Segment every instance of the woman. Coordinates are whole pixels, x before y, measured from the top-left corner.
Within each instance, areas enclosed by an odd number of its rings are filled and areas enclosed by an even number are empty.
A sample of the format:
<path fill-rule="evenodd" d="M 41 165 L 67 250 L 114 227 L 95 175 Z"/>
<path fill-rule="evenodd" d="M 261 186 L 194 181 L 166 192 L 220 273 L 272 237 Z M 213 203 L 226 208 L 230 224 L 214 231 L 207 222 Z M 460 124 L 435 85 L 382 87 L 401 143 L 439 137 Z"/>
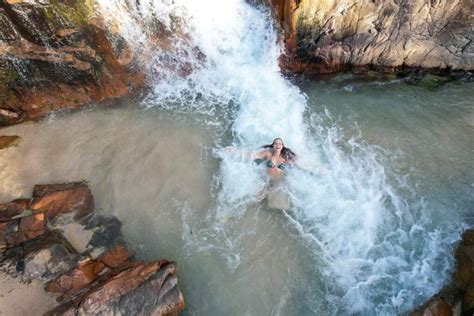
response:
<path fill-rule="evenodd" d="M 264 160 L 267 168 L 267 173 L 272 180 L 277 180 L 281 178 L 284 170 L 288 165 L 296 162 L 296 154 L 290 149 L 284 146 L 282 138 L 275 138 L 271 144 L 262 146 L 263 150 L 257 153 L 240 152 L 244 155 L 252 159 L 257 160 Z M 236 152 L 236 149 L 231 147 L 229 151 Z"/>

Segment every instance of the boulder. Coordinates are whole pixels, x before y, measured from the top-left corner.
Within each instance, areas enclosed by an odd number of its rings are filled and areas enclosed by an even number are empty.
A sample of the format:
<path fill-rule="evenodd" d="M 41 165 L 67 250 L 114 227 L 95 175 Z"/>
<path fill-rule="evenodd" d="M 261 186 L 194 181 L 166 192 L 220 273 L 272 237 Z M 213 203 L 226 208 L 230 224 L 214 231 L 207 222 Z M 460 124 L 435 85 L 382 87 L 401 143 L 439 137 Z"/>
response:
<path fill-rule="evenodd" d="M 8 247 L 12 247 L 37 237 L 45 233 L 46 231 L 46 225 L 45 218 L 44 214 L 37 214 L 29 216 L 23 217 L 21 219 L 13 220 L 4 223 L 0 223 L 0 230 L 2 239 Z"/>
<path fill-rule="evenodd" d="M 463 246 L 461 245 L 456 249 L 455 254 L 456 264 L 456 268 L 454 272 L 454 282 L 456 287 L 462 290 L 466 289 L 467 286 L 470 280 L 473 279 L 474 265 L 474 246 Z"/>
<path fill-rule="evenodd" d="M 445 301 L 441 298 L 437 298 L 433 299 L 428 302 L 426 307 L 422 310 L 421 315 L 424 316 L 452 316 L 452 309 L 450 305 Z"/>
<path fill-rule="evenodd" d="M 107 253 L 97 260 L 89 258 L 79 263 L 79 266 L 66 274 L 62 275 L 55 280 L 48 283 L 46 287 L 46 291 L 62 295 L 58 299 L 58 301 L 64 301 L 72 297 L 72 296 L 80 294 L 81 289 L 87 291 L 95 286 L 95 281 L 99 282 L 104 280 L 101 276 L 105 276 L 106 281 L 110 276 L 119 272 L 129 264 L 129 259 L 133 256 L 125 247 L 121 246 L 118 247 L 107 252 Z"/>
<path fill-rule="evenodd" d="M 184 308 L 184 301 L 182 296 L 177 287 L 177 281 L 174 275 L 176 268 L 173 264 L 165 260 L 151 262 L 147 264 L 138 262 L 128 269 L 115 276 L 85 296 L 79 306 L 78 311 L 79 314 L 121 314 L 166 315 L 175 315 Z"/>
<path fill-rule="evenodd" d="M 25 265 L 24 276 L 28 279 L 33 279 L 48 282 L 70 271 L 76 267 L 81 258 L 78 254 L 70 253 L 64 245 L 60 244 L 56 244 L 29 254 L 25 258 Z"/>
<path fill-rule="evenodd" d="M 107 315 L 113 314 L 176 315 L 185 307 L 183 297 L 177 286 L 176 265 L 168 260 L 161 260 L 148 263 L 137 261 L 123 238 L 120 221 L 112 216 L 104 216 L 91 213 L 94 207 L 92 195 L 86 183 L 77 183 L 38 185 L 34 187 L 32 200 L 21 199 L 0 205 L 0 213 L 4 221 L 0 221 L 0 267 L 14 276 L 20 276 L 24 279 L 44 282 L 46 291 L 57 295 L 57 300 L 61 305 L 47 313 L 51 315 L 88 315 L 92 314 Z"/>
<path fill-rule="evenodd" d="M 121 245 L 120 245 L 105 253 L 102 257 L 99 258 L 100 261 L 108 267 L 113 269 L 118 267 L 128 261 L 133 255 L 127 248 Z"/>
<path fill-rule="evenodd" d="M 87 259 L 82 262 L 80 262 L 78 266 L 71 271 L 58 277 L 58 278 L 48 283 L 46 287 L 47 292 L 55 293 L 61 295 L 58 299 L 59 301 L 63 301 L 76 294 L 81 290 L 91 285 L 100 275 L 106 271 L 105 265 L 101 262 L 90 259 Z"/>
<path fill-rule="evenodd" d="M 474 315 L 474 280 L 472 279 L 471 279 L 466 288 L 465 292 L 463 296 L 463 304 L 462 308 L 464 316 L 465 315 Z"/>
<path fill-rule="evenodd" d="M 39 185 L 35 185 L 33 191 L 33 197 L 31 203 L 31 209 L 36 212 L 43 212 L 49 220 L 53 220 L 61 214 L 74 213 L 76 220 L 90 213 L 94 210 L 94 201 L 91 192 L 86 183 L 82 182 L 76 182 L 74 183 Z"/>
<path fill-rule="evenodd" d="M 0 222 L 3 222 L 8 221 L 12 219 L 12 217 L 20 215 L 23 212 L 29 208 L 30 200 L 28 199 L 17 199 L 8 203 L 0 204 Z"/>
<path fill-rule="evenodd" d="M 116 217 L 110 216 L 96 215 L 98 216 L 92 216 L 88 222 L 86 228 L 94 230 L 94 233 L 90 241 L 89 246 L 95 250 L 91 254 L 92 258 L 97 258 L 105 254 L 108 250 L 113 249 L 117 247 L 122 246 L 126 247 L 127 244 L 122 234 L 121 228 L 122 224 Z"/>

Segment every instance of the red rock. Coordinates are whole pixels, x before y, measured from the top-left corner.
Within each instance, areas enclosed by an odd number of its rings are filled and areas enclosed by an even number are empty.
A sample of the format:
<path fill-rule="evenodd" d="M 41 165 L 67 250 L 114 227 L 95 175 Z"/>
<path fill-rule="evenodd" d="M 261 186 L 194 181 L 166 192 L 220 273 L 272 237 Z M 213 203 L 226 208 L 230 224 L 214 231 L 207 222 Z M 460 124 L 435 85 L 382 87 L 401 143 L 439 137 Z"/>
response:
<path fill-rule="evenodd" d="M 117 34 L 113 35 L 99 22 L 100 18 L 83 19 L 91 13 L 81 8 L 89 7 L 76 1 L 65 1 L 74 3 L 74 14 L 65 16 L 56 12 L 57 4 L 29 1 L 18 5 L 4 5 L 10 14 L 5 15 L 4 22 L 12 26 L 10 30 L 25 29 L 25 32 L 10 31 L 8 35 L 0 27 L 0 37 L 7 35 L 12 38 L 0 47 L 0 54 L 7 60 L 16 61 L 12 63 L 6 62 L 0 65 L 0 74 L 4 69 L 9 74 L 0 86 L 0 126 L 20 123 L 26 120 L 35 120 L 57 110 L 78 108 L 96 102 L 132 94 L 145 85 L 145 76 L 134 61 L 132 51 L 125 44 L 123 50 L 116 46 L 117 41 L 124 45 L 125 41 Z M 19 77 L 29 77 L 27 85 L 15 79 Z M 25 19 L 30 27 L 24 28 Z M 0 17 L 4 10 L 0 8 Z M 81 16 L 80 21 L 75 18 Z M 29 18 L 31 14 L 35 18 Z M 55 71 L 60 67 L 61 71 Z"/>
<path fill-rule="evenodd" d="M 126 262 L 133 255 L 123 246 L 117 246 L 117 247 L 113 249 L 108 251 L 105 255 L 100 258 L 100 261 L 104 263 L 106 265 L 111 268 L 115 268 Z"/>
<path fill-rule="evenodd" d="M 25 239 L 28 240 L 36 237 L 42 235 L 46 230 L 45 215 L 41 213 L 34 215 L 30 216 L 21 218 L 20 221 L 19 228 L 20 232 L 24 234 Z"/>
<path fill-rule="evenodd" d="M 39 236 L 45 233 L 46 229 L 45 217 L 44 214 L 35 214 L 35 215 L 24 217 L 19 220 L 10 221 L 6 223 L 0 223 L 0 230 L 6 243 L 7 243 L 8 247 L 12 247 Z"/>
<path fill-rule="evenodd" d="M 431 300 L 423 310 L 422 315 L 425 316 L 452 316 L 452 307 L 441 298 L 436 298 L 432 300 Z"/>
<path fill-rule="evenodd" d="M 30 200 L 26 199 L 18 199 L 12 201 L 8 203 L 0 204 L 0 222 L 9 221 L 13 217 L 20 214 L 25 210 L 29 208 L 29 206 Z"/>
<path fill-rule="evenodd" d="M 133 289 L 142 283 L 154 273 L 157 272 L 164 263 L 160 261 L 157 261 L 146 264 L 139 262 L 135 263 L 132 267 L 120 273 L 112 278 L 106 283 L 87 296 L 82 307 L 86 310 L 95 311 L 99 311 L 101 305 L 114 298 L 118 297 L 127 292 Z"/>
<path fill-rule="evenodd" d="M 469 281 L 472 277 L 474 265 L 473 257 L 474 253 L 474 247 L 471 246 L 469 247 L 458 246 L 455 252 L 456 268 L 453 275 L 454 277 L 454 285 L 460 290 L 464 291 L 467 286 Z"/>
<path fill-rule="evenodd" d="M 463 315 L 474 315 L 474 281 L 472 278 L 467 287 L 463 297 Z"/>
<path fill-rule="evenodd" d="M 51 220 L 62 214 L 73 212 L 76 212 L 76 219 L 80 218 L 94 210 L 94 201 L 90 190 L 86 184 L 82 182 L 76 183 L 59 184 L 41 185 L 35 185 L 33 192 L 33 198 L 31 204 L 31 209 L 38 212 L 44 212 L 47 218 Z"/>
<path fill-rule="evenodd" d="M 6 148 L 13 146 L 18 146 L 18 145 L 21 141 L 22 140 L 21 137 L 15 135 L 13 136 L 0 136 L 0 150 Z"/>
<path fill-rule="evenodd" d="M 61 276 L 55 280 L 48 283 L 46 287 L 46 291 L 61 294 L 60 301 L 75 294 L 80 290 L 86 287 L 98 278 L 101 272 L 105 269 L 105 265 L 103 263 L 93 260 L 89 260 L 80 263 L 79 266 L 69 273 Z"/>
<path fill-rule="evenodd" d="M 146 264 L 139 262 L 136 263 L 126 270 L 113 277 L 106 282 L 87 294 L 81 302 L 75 302 L 79 305 L 78 314 L 85 314 L 112 313 L 123 314 L 169 315 L 177 315 L 184 307 L 184 301 L 181 293 L 177 288 L 177 280 L 174 275 L 176 268 L 173 264 L 166 260 L 161 260 Z"/>

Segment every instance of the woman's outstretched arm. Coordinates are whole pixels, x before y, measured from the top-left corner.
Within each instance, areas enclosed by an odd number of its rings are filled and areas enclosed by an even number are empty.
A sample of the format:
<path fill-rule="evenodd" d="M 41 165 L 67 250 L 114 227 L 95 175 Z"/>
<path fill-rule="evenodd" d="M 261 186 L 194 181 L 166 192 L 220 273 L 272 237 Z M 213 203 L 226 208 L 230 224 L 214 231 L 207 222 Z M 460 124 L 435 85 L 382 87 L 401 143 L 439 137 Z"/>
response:
<path fill-rule="evenodd" d="M 245 158 L 252 159 L 250 160 L 261 159 L 266 159 L 269 153 L 267 150 L 265 150 L 258 152 L 246 151 L 238 149 L 234 147 L 230 146 L 231 147 L 226 147 L 225 150 L 226 152 L 234 154 L 238 154 Z"/>

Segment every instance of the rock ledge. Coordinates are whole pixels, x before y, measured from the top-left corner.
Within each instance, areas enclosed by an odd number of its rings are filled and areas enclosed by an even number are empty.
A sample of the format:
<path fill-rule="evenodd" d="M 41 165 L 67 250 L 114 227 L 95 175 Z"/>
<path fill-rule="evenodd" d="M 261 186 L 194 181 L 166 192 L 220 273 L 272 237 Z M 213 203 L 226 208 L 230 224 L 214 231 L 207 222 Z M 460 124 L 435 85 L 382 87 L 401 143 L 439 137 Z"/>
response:
<path fill-rule="evenodd" d="M 32 199 L 19 199 L 0 205 L 0 267 L 9 274 L 27 281 L 36 280 L 43 282 L 46 291 L 56 296 L 58 306 L 45 314 L 50 315 L 89 315 L 132 314 L 177 315 L 184 307 L 184 298 L 177 285 L 176 263 L 164 259 L 148 262 L 137 261 L 122 235 L 120 222 L 114 217 L 109 217 L 94 213 L 94 198 L 85 182 L 76 183 L 35 185 Z"/>

